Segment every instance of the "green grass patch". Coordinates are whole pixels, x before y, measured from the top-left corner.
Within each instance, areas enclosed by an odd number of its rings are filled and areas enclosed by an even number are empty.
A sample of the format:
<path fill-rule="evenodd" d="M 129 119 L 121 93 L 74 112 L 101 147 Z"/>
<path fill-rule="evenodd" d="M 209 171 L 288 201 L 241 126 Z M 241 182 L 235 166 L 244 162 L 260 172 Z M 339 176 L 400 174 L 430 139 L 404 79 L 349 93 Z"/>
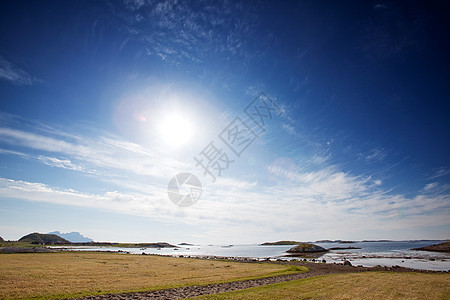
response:
<path fill-rule="evenodd" d="M 237 291 L 191 298 L 200 300 L 211 299 L 261 299 L 265 300 L 280 299 L 450 299 L 450 274 L 432 274 L 420 273 L 366 272 L 359 273 L 337 274 L 314 277 L 269 285 Z"/>

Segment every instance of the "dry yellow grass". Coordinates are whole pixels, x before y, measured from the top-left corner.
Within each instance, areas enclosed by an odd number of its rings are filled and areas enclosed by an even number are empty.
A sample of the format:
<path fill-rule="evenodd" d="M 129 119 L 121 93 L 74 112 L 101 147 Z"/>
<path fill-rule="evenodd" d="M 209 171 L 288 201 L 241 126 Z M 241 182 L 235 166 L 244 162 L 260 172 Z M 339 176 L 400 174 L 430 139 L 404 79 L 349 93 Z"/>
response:
<path fill-rule="evenodd" d="M 194 299 L 257 299 L 261 300 L 284 299 L 369 299 L 450 299 L 450 274 L 399 273 L 377 272 L 364 272 L 360 273 L 339 274 L 315 277 L 259 287 L 245 290 L 206 296 L 191 298 Z"/>
<path fill-rule="evenodd" d="M 270 264 L 252 264 L 218 261 L 166 257 L 104 253 L 70 252 L 62 252 L 58 253 L 44 253 L 6 254 L 0 255 L 0 299 L 39 298 L 60 298 L 110 292 L 118 292 L 148 290 L 194 284 L 202 284 L 232 280 L 243 278 L 264 276 L 270 274 L 282 273 L 287 267 Z"/>

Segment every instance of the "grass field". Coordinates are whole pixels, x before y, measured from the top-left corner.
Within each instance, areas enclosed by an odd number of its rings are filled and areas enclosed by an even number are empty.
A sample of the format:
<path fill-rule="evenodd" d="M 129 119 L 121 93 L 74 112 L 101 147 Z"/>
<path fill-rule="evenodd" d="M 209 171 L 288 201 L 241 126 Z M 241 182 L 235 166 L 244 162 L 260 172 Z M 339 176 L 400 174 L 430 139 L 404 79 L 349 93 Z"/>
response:
<path fill-rule="evenodd" d="M 363 272 L 359 273 L 338 274 L 314 277 L 264 286 L 238 291 L 206 296 L 191 298 L 196 300 L 227 299 L 330 299 L 450 299 L 450 274 L 397 273 L 379 272 Z"/>
<path fill-rule="evenodd" d="M 57 253 L 0 254 L 0 299 L 39 298 L 59 298 L 108 293 L 159 289 L 177 286 L 229 281 L 245 278 L 260 277 L 298 272 L 285 266 L 270 264 L 254 264 L 169 257 L 119 254 L 113 253 L 71 252 L 61 252 Z"/>

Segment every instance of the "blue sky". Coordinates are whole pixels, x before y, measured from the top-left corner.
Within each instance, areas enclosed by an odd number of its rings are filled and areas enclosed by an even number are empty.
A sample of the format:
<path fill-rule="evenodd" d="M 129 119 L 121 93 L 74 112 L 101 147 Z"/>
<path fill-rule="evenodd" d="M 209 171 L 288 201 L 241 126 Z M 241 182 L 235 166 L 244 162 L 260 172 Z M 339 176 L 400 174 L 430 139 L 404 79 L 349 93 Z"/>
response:
<path fill-rule="evenodd" d="M 127 0 L 118 1 L 1 1 L 0 8 L 0 235 L 6 239 L 17 239 L 30 232 L 77 231 L 97 241 L 143 242 L 152 241 L 211 243 L 257 243 L 271 240 L 366 239 L 449 239 L 450 190 L 449 87 L 450 54 L 448 5 L 443 2 L 382 1 L 284 1 L 161 1 Z M 178 207 L 169 200 L 166 186 L 175 175 L 184 172 L 194 174 L 202 184 L 201 198 L 191 207 Z M 221 138 L 238 116 L 256 138 L 237 156 Z M 220 173 L 212 168 L 216 181 L 195 162 L 212 142 L 220 154 L 222 167 L 226 157 L 229 164 Z M 269 115 L 265 110 L 264 127 L 259 127 L 245 112 L 256 100 L 273 105 Z"/>

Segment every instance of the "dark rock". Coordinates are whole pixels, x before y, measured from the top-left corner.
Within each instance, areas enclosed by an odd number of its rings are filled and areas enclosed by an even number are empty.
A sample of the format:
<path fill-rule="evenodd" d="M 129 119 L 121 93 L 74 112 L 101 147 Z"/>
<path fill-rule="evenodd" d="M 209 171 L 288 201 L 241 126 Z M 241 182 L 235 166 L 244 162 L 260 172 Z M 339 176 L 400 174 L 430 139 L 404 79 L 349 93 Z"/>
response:
<path fill-rule="evenodd" d="M 352 266 L 351 262 L 347 260 L 344 260 L 344 265 L 351 266 Z"/>
<path fill-rule="evenodd" d="M 298 254 L 299 253 L 308 253 L 320 252 L 324 252 L 328 251 L 324 248 L 323 247 L 312 244 L 306 243 L 302 243 L 286 251 L 288 253 Z"/>
<path fill-rule="evenodd" d="M 443 252 L 450 253 L 450 242 L 442 242 L 444 243 L 437 244 L 419 248 L 414 248 L 410 250 L 413 250 L 428 251 L 439 252 Z"/>
<path fill-rule="evenodd" d="M 357 249 L 362 249 L 358 247 L 349 246 L 351 247 L 336 247 L 328 248 L 328 250 L 342 250 Z"/>

